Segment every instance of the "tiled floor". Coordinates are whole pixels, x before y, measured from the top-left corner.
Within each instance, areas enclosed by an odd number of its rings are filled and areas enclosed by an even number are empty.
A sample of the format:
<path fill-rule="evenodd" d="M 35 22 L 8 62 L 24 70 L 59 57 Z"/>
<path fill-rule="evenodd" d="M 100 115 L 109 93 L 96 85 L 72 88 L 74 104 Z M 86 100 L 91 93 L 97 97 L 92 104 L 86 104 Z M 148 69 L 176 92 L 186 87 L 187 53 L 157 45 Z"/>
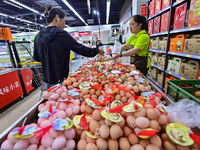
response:
<path fill-rule="evenodd" d="M 26 97 L 22 100 L 14 102 L 9 105 L 1 110 L 0 115 L 0 134 L 11 125 L 18 119 L 26 112 L 38 102 L 41 92 L 39 88 L 31 93 Z M 72 64 L 70 66 L 70 72 L 75 70 L 79 68 L 87 59 L 85 58 L 81 59 L 83 58 L 80 57 L 77 59 L 72 60 Z"/>

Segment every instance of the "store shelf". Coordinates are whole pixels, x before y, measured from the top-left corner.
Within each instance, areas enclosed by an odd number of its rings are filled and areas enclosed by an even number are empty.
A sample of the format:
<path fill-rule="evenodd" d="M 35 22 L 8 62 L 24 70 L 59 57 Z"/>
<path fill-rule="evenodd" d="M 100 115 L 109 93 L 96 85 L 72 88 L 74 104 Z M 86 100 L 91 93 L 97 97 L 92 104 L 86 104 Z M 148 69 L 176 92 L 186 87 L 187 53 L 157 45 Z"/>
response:
<path fill-rule="evenodd" d="M 167 52 L 165 50 L 153 49 L 149 49 L 150 52 L 154 52 L 164 54 Z"/>
<path fill-rule="evenodd" d="M 165 71 L 165 72 L 179 79 L 183 80 L 187 80 L 189 78 L 187 78 L 175 73 L 168 70 Z"/>
<path fill-rule="evenodd" d="M 172 7 L 176 7 L 184 3 L 185 2 L 187 1 L 185 0 L 181 0 L 177 2 L 174 2 Z"/>
<path fill-rule="evenodd" d="M 154 81 L 154 85 L 155 83 L 161 90 L 162 88 L 162 87 L 157 81 L 153 79 L 149 76 L 148 75 L 145 77 L 149 78 L 153 83 Z"/>
<path fill-rule="evenodd" d="M 200 26 L 193 26 L 195 27 L 190 27 L 181 29 L 171 30 L 170 33 L 171 34 L 181 33 L 193 31 L 200 30 Z"/>
<path fill-rule="evenodd" d="M 173 52 L 169 51 L 168 54 L 178 56 L 189 58 L 198 59 L 200 59 L 200 55 L 191 54 L 185 53 Z"/>
<path fill-rule="evenodd" d="M 152 66 L 164 72 L 164 68 L 163 68 L 152 63 L 151 62 L 151 66 Z"/>
<path fill-rule="evenodd" d="M 149 18 L 148 17 L 148 21 L 166 12 L 169 10 L 170 10 L 170 6 L 169 6 L 165 8 L 158 13 Z"/>
<path fill-rule="evenodd" d="M 151 34 L 150 37 L 158 36 L 167 35 L 168 33 L 168 31 L 164 31 L 166 32 L 154 33 L 156 34 Z"/>
<path fill-rule="evenodd" d="M 163 88 L 163 90 L 165 93 L 167 89 Z"/>

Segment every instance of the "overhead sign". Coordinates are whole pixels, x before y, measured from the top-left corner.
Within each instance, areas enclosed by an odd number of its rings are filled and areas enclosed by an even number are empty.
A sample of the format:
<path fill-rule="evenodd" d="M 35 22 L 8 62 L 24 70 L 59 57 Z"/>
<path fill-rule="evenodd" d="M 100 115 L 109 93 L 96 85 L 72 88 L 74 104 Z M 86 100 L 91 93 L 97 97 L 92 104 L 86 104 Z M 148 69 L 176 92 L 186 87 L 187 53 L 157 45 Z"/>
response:
<path fill-rule="evenodd" d="M 80 32 L 79 31 L 78 36 L 89 36 L 90 34 L 90 32 L 89 31 L 83 31 L 85 32 Z"/>

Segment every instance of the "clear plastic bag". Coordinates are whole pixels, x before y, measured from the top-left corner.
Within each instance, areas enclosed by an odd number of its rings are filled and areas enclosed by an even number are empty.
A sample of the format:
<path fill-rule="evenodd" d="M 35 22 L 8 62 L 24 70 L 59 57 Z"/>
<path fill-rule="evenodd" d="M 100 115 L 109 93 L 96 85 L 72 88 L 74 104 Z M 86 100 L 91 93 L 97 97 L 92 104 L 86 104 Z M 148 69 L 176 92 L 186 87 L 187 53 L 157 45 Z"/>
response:
<path fill-rule="evenodd" d="M 168 117 L 171 122 L 178 122 L 184 124 L 185 126 L 194 127 L 200 127 L 200 105 L 196 103 L 195 102 L 188 99 L 183 99 L 178 102 L 171 104 L 170 105 L 165 107 L 166 112 L 167 110 Z"/>

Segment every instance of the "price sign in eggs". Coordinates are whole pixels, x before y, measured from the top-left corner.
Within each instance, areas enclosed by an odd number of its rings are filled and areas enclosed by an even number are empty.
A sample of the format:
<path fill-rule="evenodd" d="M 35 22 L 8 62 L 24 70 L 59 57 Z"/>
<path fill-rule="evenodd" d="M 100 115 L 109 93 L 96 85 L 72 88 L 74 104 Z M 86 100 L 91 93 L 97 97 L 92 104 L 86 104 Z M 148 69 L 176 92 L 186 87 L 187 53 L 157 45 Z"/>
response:
<path fill-rule="evenodd" d="M 71 128 L 73 125 L 73 121 L 71 119 L 67 118 L 65 119 L 57 119 L 54 123 L 52 127 L 54 130 L 65 130 Z"/>
<path fill-rule="evenodd" d="M 122 73 L 118 70 L 112 70 L 111 73 L 113 74 L 117 74 Z"/>
<path fill-rule="evenodd" d="M 37 130 L 37 128 L 32 126 L 26 126 L 21 133 L 20 129 L 21 131 L 21 128 L 17 128 L 12 131 L 12 135 L 17 138 L 29 138 L 33 136 L 35 131 Z"/>
<path fill-rule="evenodd" d="M 92 84 L 92 82 L 84 81 L 86 82 L 82 82 L 79 86 L 80 89 L 90 89 L 91 88 L 90 84 Z"/>

